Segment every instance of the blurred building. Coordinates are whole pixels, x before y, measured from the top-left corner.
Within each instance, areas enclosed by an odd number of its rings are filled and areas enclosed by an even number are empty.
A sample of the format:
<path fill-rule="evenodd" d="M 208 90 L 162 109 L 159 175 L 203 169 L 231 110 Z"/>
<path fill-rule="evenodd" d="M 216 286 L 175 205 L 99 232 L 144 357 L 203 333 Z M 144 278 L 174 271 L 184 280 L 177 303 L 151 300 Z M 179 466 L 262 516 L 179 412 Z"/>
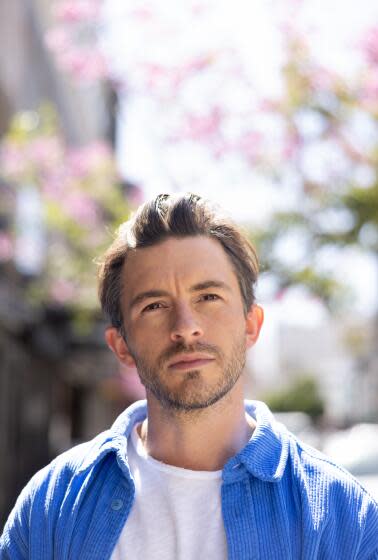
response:
<path fill-rule="evenodd" d="M 263 394 L 274 389 L 283 389 L 290 385 L 297 378 L 308 376 L 316 380 L 325 405 L 326 421 L 337 426 L 349 425 L 355 422 L 378 420 L 378 365 L 375 338 L 375 324 L 373 319 L 353 316 L 353 317 L 334 318 L 330 317 L 319 325 L 313 326 L 284 324 L 279 322 L 269 342 L 271 346 L 269 353 L 267 344 L 264 349 L 265 355 L 254 361 L 254 374 L 258 394 Z"/>
<path fill-rule="evenodd" d="M 0 466 L 0 528 L 5 520 L 19 492 L 29 478 L 57 454 L 77 441 L 86 439 L 109 425 L 128 399 L 118 390 L 118 399 L 108 392 L 104 395 L 104 381 L 119 370 L 103 341 L 101 323 L 93 323 L 100 326 L 81 338 L 71 328 L 69 315 L 62 309 L 34 308 L 24 300 L 24 288 L 29 279 L 9 262 L 1 262 L 0 268 L 0 452 L 2 459 Z M 17 112 L 37 110 L 44 102 L 49 102 L 56 107 L 67 141 L 73 146 L 112 134 L 112 119 L 109 104 L 110 94 L 102 85 L 78 86 L 60 73 L 44 43 L 44 35 L 51 18 L 51 3 L 43 0 L 16 0 L 0 3 L 0 136 L 6 132 L 12 115 Z M 8 227 L 4 208 L 0 208 L 0 229 Z M 6 189 L 6 185 L 0 184 L 0 189 Z"/>
<path fill-rule="evenodd" d="M 58 454 L 77 443 L 89 439 L 111 425 L 117 415 L 131 402 L 143 397 L 143 390 L 136 380 L 136 372 L 120 372 L 115 359 L 104 343 L 103 333 L 105 324 L 96 320 L 91 330 L 79 336 L 73 327 L 68 313 L 64 309 L 43 308 L 33 309 L 24 301 L 22 292 L 17 285 L 10 285 L 2 279 L 0 270 L 0 452 L 3 459 L 0 463 L 0 526 L 4 523 L 19 492 L 31 476 Z"/>
<path fill-rule="evenodd" d="M 144 390 L 140 383 L 135 370 L 119 369 L 116 359 L 104 343 L 104 323 L 98 318 L 94 321 L 91 329 L 80 335 L 73 326 L 69 313 L 63 309 L 45 308 L 34 309 L 24 301 L 22 293 L 17 286 L 9 286 L 0 276 L 0 453 L 3 459 L 0 463 L 0 526 L 4 523 L 19 492 L 32 475 L 57 455 L 76 444 L 89 439 L 110 426 L 118 414 L 128 405 L 144 396 Z"/>
<path fill-rule="evenodd" d="M 51 22 L 52 3 L 45 0 L 16 0 L 0 3 L 0 34 L 1 38 L 0 61 L 0 135 L 6 131 L 10 116 L 16 111 L 37 109 L 43 102 L 50 101 L 56 106 L 67 138 L 72 143 L 79 144 L 102 136 L 112 130 L 112 112 L 108 110 L 111 94 L 101 85 L 76 85 L 59 71 L 52 56 L 46 47 L 44 39 L 47 27 Z"/>

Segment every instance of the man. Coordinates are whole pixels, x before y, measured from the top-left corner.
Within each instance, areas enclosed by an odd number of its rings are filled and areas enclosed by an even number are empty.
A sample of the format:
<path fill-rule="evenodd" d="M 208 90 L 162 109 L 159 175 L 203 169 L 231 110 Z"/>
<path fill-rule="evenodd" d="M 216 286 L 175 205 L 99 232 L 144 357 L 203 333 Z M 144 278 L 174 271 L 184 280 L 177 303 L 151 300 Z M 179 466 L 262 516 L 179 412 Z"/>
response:
<path fill-rule="evenodd" d="M 255 302 L 254 289 L 258 271 L 256 254 L 244 234 L 197 195 L 174 196 L 162 195 L 142 206 L 134 217 L 121 227 L 99 270 L 99 298 L 111 325 L 106 331 L 107 344 L 123 364 L 136 365 L 148 399 L 131 406 L 118 418 L 110 430 L 56 458 L 50 465 L 35 475 L 23 491 L 7 523 L 1 542 L 1 559 L 129 559 L 193 559 L 274 560 L 299 559 L 378 560 L 378 506 L 357 481 L 318 452 L 295 439 L 281 424 L 276 423 L 264 403 L 243 401 L 243 370 L 247 349 L 256 344 L 263 321 L 263 311 Z"/>

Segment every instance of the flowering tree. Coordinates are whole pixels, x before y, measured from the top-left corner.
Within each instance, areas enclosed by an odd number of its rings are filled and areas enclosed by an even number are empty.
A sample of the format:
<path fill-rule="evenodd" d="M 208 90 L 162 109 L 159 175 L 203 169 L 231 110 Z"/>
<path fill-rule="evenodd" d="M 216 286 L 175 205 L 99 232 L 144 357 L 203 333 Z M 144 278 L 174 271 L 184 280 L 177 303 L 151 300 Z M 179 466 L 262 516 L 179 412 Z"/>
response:
<path fill-rule="evenodd" d="M 48 32 L 46 36 L 46 43 L 54 53 L 61 68 L 80 80 L 88 82 L 108 77 L 106 60 L 101 51 L 97 46 L 96 29 L 100 22 L 102 0 L 70 0 L 53 4 L 54 25 Z"/>
<path fill-rule="evenodd" d="M 29 295 L 37 302 L 58 304 L 82 312 L 91 312 L 97 305 L 94 260 L 110 242 L 113 229 L 127 217 L 128 203 L 121 190 L 113 159 L 111 148 L 104 142 L 94 142 L 88 145 L 74 148 L 66 144 L 60 130 L 54 111 L 49 107 L 44 107 L 38 112 L 15 114 L 8 133 L 1 143 L 1 163 L 3 188 L 0 193 L 3 218 L 8 216 L 8 228 L 0 234 L 0 262 L 15 260 L 19 268 L 31 276 Z M 24 263 L 29 257 L 35 265 L 29 271 Z M 28 208 L 26 213 L 21 212 L 25 199 Z M 33 220 L 32 227 L 28 229 L 29 220 Z M 38 244 L 34 241 L 38 231 Z M 13 213 L 15 220 L 9 218 Z"/>
<path fill-rule="evenodd" d="M 67 1 L 56 3 L 55 24 L 46 37 L 47 43 L 54 53 L 61 68 L 70 72 L 80 83 L 93 79 L 109 79 L 121 98 L 125 92 L 128 99 L 136 97 L 146 100 L 153 108 L 154 134 L 159 145 L 165 145 L 161 153 L 166 162 L 165 169 L 179 189 L 187 188 L 187 179 L 175 176 L 175 161 L 179 150 L 201 152 L 200 156 L 221 163 L 224 158 L 240 160 L 240 165 L 257 163 L 267 151 L 263 143 L 269 139 L 261 133 L 266 123 L 257 118 L 258 98 L 251 86 L 250 69 L 228 37 L 213 36 L 209 31 L 212 17 L 223 9 L 208 0 L 202 3 L 192 0 L 179 7 L 173 5 L 157 8 L 153 2 L 145 2 L 141 7 L 138 2 L 96 1 L 79 0 L 78 2 Z M 197 40 L 194 42 L 189 22 L 195 26 Z M 254 110 L 256 116 L 251 119 Z"/>
<path fill-rule="evenodd" d="M 316 63 L 303 36 L 292 34 L 288 44 L 287 59 L 283 73 L 285 87 L 281 98 L 267 105 L 267 110 L 284 121 L 286 148 L 277 166 L 271 170 L 279 183 L 289 180 L 298 191 L 298 196 L 293 207 L 274 213 L 267 227 L 259 233 L 259 241 L 266 261 L 278 280 L 278 288 L 282 289 L 295 283 L 304 283 L 331 305 L 338 300 L 341 277 L 336 274 L 333 248 L 345 249 L 354 245 L 378 258 L 378 130 L 376 121 L 378 114 L 378 27 L 367 32 L 361 45 L 364 58 L 360 71 L 349 80 Z M 286 258 L 281 250 L 287 237 L 295 235 L 303 249 L 295 260 Z"/>
<path fill-rule="evenodd" d="M 55 25 L 47 34 L 47 42 L 62 66 L 82 82 L 107 78 L 117 91 L 120 99 L 126 94 L 126 104 L 140 98 L 150 107 L 144 139 L 154 137 L 161 171 L 173 190 L 195 189 L 204 174 L 209 185 L 230 184 L 236 197 L 250 193 L 250 210 L 259 202 L 259 184 L 273 186 L 271 205 L 261 229 L 254 227 L 251 235 L 258 243 L 264 265 L 275 277 L 277 292 L 296 283 L 303 283 L 329 303 L 336 301 L 339 293 L 339 282 L 332 265 L 324 264 L 332 248 L 356 244 L 373 254 L 377 254 L 377 71 L 377 29 L 373 28 L 358 47 L 365 56 L 356 72 L 347 77 L 318 62 L 311 49 L 311 34 L 290 26 L 281 26 L 279 37 L 281 56 L 280 86 L 273 97 L 263 96 L 254 78 L 255 46 L 248 24 L 240 27 L 240 36 L 236 42 L 232 28 L 223 23 L 236 12 L 213 2 L 188 1 L 178 12 L 172 4 L 158 7 L 152 2 L 120 2 L 116 0 L 66 0 L 55 4 Z M 59 195 L 65 204 L 54 203 L 51 187 L 39 187 L 46 204 L 50 227 L 66 228 L 66 234 L 94 247 L 94 220 L 103 219 L 96 210 L 105 202 L 97 200 L 96 179 L 112 167 L 105 165 L 100 174 L 85 171 L 84 176 L 71 180 L 51 179 L 62 186 Z M 59 160 L 63 168 L 77 174 L 74 162 L 87 157 L 95 165 L 92 152 L 110 155 L 102 145 L 82 149 L 75 156 L 53 136 L 47 139 L 51 143 L 49 161 Z M 12 168 L 12 151 L 6 142 L 5 150 L 7 177 L 23 184 L 27 181 L 25 172 Z M 239 6 L 239 23 L 254 15 L 247 6 Z M 0 250 L 6 256 L 11 250 L 9 242 L 4 236 L 0 240 Z M 295 256 L 285 249 L 294 238 L 301 249 Z M 146 151 L 140 177 L 143 188 L 144 173 L 150 169 Z M 60 294 L 70 293 L 75 273 L 72 269 L 66 291 L 58 290 Z M 47 161 L 42 157 L 36 162 L 39 178 Z M 77 232 L 86 223 L 91 236 L 82 235 Z M 298 3 L 290 2 L 293 21 Z M 209 33 L 216 22 L 218 33 Z M 114 184 L 114 177 L 106 183 Z"/>
<path fill-rule="evenodd" d="M 285 2 L 279 36 L 281 59 L 280 85 L 273 98 L 263 96 L 254 77 L 259 57 L 250 27 L 254 13 L 250 7 L 240 5 L 231 9 L 218 3 L 190 1 L 178 9 L 171 3 L 158 7 L 154 2 L 85 1 L 59 2 L 56 11 L 56 28 L 51 31 L 48 40 L 62 65 L 73 72 L 78 79 L 105 78 L 111 80 L 121 99 L 126 91 L 128 104 L 134 98 L 143 99 L 149 106 L 148 130 L 144 135 L 155 137 L 155 151 L 159 152 L 160 170 L 174 190 L 196 189 L 203 175 L 217 187 L 222 182 L 232 185 L 236 196 L 250 192 L 251 207 L 258 201 L 260 190 L 250 185 L 275 185 L 268 219 L 259 231 L 256 226 L 250 234 L 257 240 L 265 267 L 275 274 L 277 292 L 296 283 L 303 283 L 330 305 L 339 298 L 339 282 L 332 263 L 332 248 L 356 245 L 376 256 L 378 251 L 377 215 L 377 111 L 378 85 L 377 27 L 366 32 L 360 44 L 350 46 L 363 54 L 357 69 L 350 75 L 337 71 L 318 61 L 312 50 L 316 37 L 310 29 L 282 23 L 288 19 L 299 22 L 301 2 Z M 289 259 L 284 245 L 294 239 L 301 250 Z M 234 27 L 225 24 L 234 17 L 237 9 L 239 37 L 235 38 Z M 141 170 L 141 181 L 150 179 Z"/>

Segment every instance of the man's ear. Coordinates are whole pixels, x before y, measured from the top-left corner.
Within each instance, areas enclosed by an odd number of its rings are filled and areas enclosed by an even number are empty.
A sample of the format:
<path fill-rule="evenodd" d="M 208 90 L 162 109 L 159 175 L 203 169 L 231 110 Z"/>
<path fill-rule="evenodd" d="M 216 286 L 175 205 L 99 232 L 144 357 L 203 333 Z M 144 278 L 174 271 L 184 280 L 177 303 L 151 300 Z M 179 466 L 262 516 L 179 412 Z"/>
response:
<path fill-rule="evenodd" d="M 105 339 L 108 346 L 114 353 L 117 357 L 120 362 L 130 367 L 135 367 L 135 362 L 124 339 L 117 328 L 113 327 L 108 327 L 105 332 Z"/>
<path fill-rule="evenodd" d="M 263 324 L 264 318 L 264 312 L 262 308 L 257 304 L 253 304 L 247 314 L 246 321 L 246 347 L 249 348 L 253 346 L 257 342 L 261 328 Z"/>

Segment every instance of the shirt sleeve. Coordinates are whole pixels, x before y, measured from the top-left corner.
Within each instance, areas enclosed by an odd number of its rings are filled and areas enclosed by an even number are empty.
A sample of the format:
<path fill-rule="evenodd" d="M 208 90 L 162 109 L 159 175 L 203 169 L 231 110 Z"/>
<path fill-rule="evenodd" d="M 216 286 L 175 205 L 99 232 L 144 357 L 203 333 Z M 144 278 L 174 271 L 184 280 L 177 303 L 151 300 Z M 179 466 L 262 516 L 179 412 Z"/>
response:
<path fill-rule="evenodd" d="M 2 534 L 0 538 L 0 560 L 27 560 L 29 557 L 29 521 L 28 523 L 31 499 L 30 482 L 23 490 L 18 498 L 16 503 L 6 523 Z"/>
<path fill-rule="evenodd" d="M 378 505 L 372 498 L 368 497 L 366 499 L 366 505 L 363 509 L 365 514 L 365 519 L 364 530 L 357 558 L 357 560 L 378 560 Z"/>

